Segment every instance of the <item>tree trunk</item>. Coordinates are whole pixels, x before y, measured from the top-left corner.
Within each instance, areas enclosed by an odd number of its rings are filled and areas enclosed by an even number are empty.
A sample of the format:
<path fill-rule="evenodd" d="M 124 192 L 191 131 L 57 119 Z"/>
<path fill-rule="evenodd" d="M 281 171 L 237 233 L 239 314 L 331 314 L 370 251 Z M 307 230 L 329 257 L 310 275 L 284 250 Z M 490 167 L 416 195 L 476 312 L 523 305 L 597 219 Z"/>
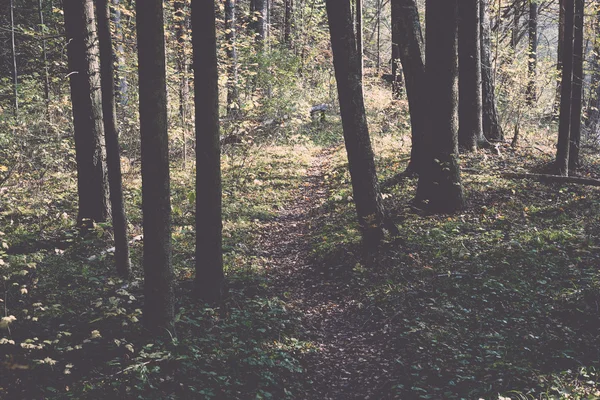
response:
<path fill-rule="evenodd" d="M 326 4 L 331 40 L 335 73 L 337 84 L 344 136 L 355 202 L 364 245 L 367 250 L 375 249 L 384 237 L 384 212 L 375 169 L 374 157 L 369 135 L 364 104 L 360 66 L 360 56 L 357 48 L 352 19 L 349 0 L 327 0 Z"/>
<path fill-rule="evenodd" d="M 395 23 L 402 15 L 398 13 L 402 10 L 398 6 L 394 6 L 393 0 L 391 3 L 391 35 L 392 39 L 391 56 L 392 82 L 392 99 L 399 99 L 402 91 L 402 72 L 399 46 L 401 39 L 401 33 L 399 29 L 399 24 Z"/>
<path fill-rule="evenodd" d="M 14 107 L 14 114 L 17 119 L 19 112 L 18 87 L 18 79 L 17 60 L 15 38 L 15 34 L 14 11 L 14 0 L 10 0 L 10 9 L 11 31 L 11 47 L 13 67 L 13 85 Z"/>
<path fill-rule="evenodd" d="M 143 320 L 145 328 L 155 336 L 167 336 L 169 332 L 174 335 L 174 305 L 173 282 L 174 276 L 171 260 L 171 214 L 168 146 L 168 131 L 165 53 L 163 5 L 163 0 L 145 0 L 136 2 L 139 87 L 139 103 L 142 161 L 142 200 L 144 243 L 144 297 Z"/>
<path fill-rule="evenodd" d="M 381 51 L 380 53 L 381 47 L 381 18 L 382 0 L 377 0 L 377 5 L 376 3 L 377 11 L 376 9 L 377 15 L 376 14 L 377 34 L 377 60 L 376 65 L 377 75 L 379 75 L 381 66 Z"/>
<path fill-rule="evenodd" d="M 419 173 L 419 167 L 423 154 L 423 137 L 425 133 L 427 116 L 425 90 L 425 71 L 423 49 L 423 40 L 416 0 L 392 0 L 391 4 L 393 17 L 392 22 L 392 29 L 398 31 L 398 56 L 401 60 L 408 100 L 411 123 L 412 142 L 411 159 L 409 163 L 408 172 Z"/>
<path fill-rule="evenodd" d="M 236 4 L 236 0 L 225 0 L 225 29 L 226 51 L 228 60 L 227 69 L 227 115 L 230 117 L 235 117 L 239 115 L 240 106 L 239 102 L 238 83 L 237 48 L 236 47 L 236 15 L 235 11 Z"/>
<path fill-rule="evenodd" d="M 196 289 L 199 296 L 207 302 L 215 302 L 221 299 L 224 281 L 222 249 L 222 206 L 219 127 L 218 82 L 214 3 L 201 0 L 192 0 L 192 21 L 195 87 L 196 138 Z"/>
<path fill-rule="evenodd" d="M 117 58 L 116 63 L 117 67 L 118 83 L 117 91 L 116 91 L 120 106 L 125 106 L 128 101 L 128 84 L 125 75 L 125 65 L 124 48 L 121 40 L 118 40 L 116 48 Z M 121 13 L 119 4 L 119 0 L 112 0 L 114 11 L 112 18 L 117 36 L 122 37 L 123 35 L 121 24 Z"/>
<path fill-rule="evenodd" d="M 266 37 L 267 27 L 267 0 L 251 0 L 250 5 L 250 9 L 252 14 L 251 19 L 250 27 L 252 31 L 256 36 L 256 42 L 263 43 Z"/>
<path fill-rule="evenodd" d="M 458 42 L 457 27 L 457 0 L 428 0 L 426 4 L 426 75 L 428 102 L 428 108 L 431 115 L 424 139 L 424 148 L 427 152 L 424 157 L 419 176 L 416 201 L 426 203 L 431 212 L 452 212 L 462 209 L 464 205 L 458 154 L 458 120 L 457 116 L 458 106 L 458 67 L 457 46 Z"/>
<path fill-rule="evenodd" d="M 588 104 L 586 108 L 586 121 L 585 125 L 589 135 L 598 136 L 598 131 L 600 119 L 600 8 L 596 13 L 596 18 L 594 30 L 595 34 L 594 34 L 592 62 L 592 74 L 590 88 L 590 94 Z"/>
<path fill-rule="evenodd" d="M 498 116 L 492 68 L 490 24 L 488 10 L 488 0 L 482 0 L 480 7 L 481 39 L 482 99 L 482 119 L 484 136 L 489 140 L 498 141 L 504 140 L 504 135 L 498 120 Z"/>
<path fill-rule="evenodd" d="M 511 47 L 513 51 L 514 55 L 520 40 L 519 28 L 520 28 L 521 2 L 523 0 L 514 0 L 513 5 L 513 24 L 511 36 Z"/>
<path fill-rule="evenodd" d="M 90 221 L 105 222 L 109 216 L 109 189 L 106 165 L 106 153 L 103 122 L 99 56 L 93 0 L 64 0 L 64 20 L 68 46 L 67 46 L 75 138 L 79 203 L 78 222 L 80 226 L 86 227 Z"/>
<path fill-rule="evenodd" d="M 573 53 L 574 9 L 574 0 L 563 0 L 564 12 L 564 38 L 562 48 L 563 52 L 562 57 L 562 71 L 561 96 L 559 122 L 559 131 L 556 161 L 556 173 L 562 176 L 568 176 L 570 137 L 571 115 L 572 79 L 573 75 Z"/>
<path fill-rule="evenodd" d="M 356 47 L 359 59 L 360 77 L 362 82 L 364 75 L 364 48 L 363 25 L 363 5 L 362 0 L 356 0 Z"/>
<path fill-rule="evenodd" d="M 293 0 L 285 0 L 285 12 L 284 35 L 284 42 L 289 49 L 293 49 L 293 44 L 292 33 L 294 10 L 294 5 Z"/>
<path fill-rule="evenodd" d="M 561 79 L 563 68 L 563 57 L 564 51 L 563 47 L 564 43 L 565 25 L 565 0 L 559 0 L 559 11 L 558 32 L 557 55 L 557 62 L 556 66 L 557 70 L 557 79 L 556 94 L 553 111 L 555 112 L 559 109 L 561 102 Z"/>
<path fill-rule="evenodd" d="M 179 113 L 182 131 L 183 155 L 183 166 L 186 167 L 187 161 L 187 117 L 188 113 L 187 100 L 189 96 L 188 65 L 186 50 L 186 45 L 185 32 L 187 15 L 185 1 L 174 1 L 175 27 L 177 45 L 177 65 L 179 76 Z"/>
<path fill-rule="evenodd" d="M 42 45 L 42 55 L 44 74 L 44 98 L 46 105 L 46 113 L 49 114 L 50 89 L 50 85 L 48 65 L 47 59 L 46 38 L 41 39 Z M 46 32 L 44 21 L 43 4 L 43 0 L 38 0 L 38 9 L 40 24 L 40 34 L 44 37 Z"/>
<path fill-rule="evenodd" d="M 96 7 L 98 26 L 98 36 L 100 56 L 103 122 L 104 122 L 106 146 L 108 175 L 109 181 L 111 207 L 113 222 L 115 249 L 115 259 L 117 271 L 122 277 L 127 278 L 131 273 L 131 268 L 127 235 L 127 223 L 123 198 L 122 179 L 116 115 L 114 70 L 113 63 L 113 51 L 110 27 L 110 9 L 108 0 L 97 0 Z"/>
<path fill-rule="evenodd" d="M 528 32 L 529 36 L 528 45 L 528 69 L 529 81 L 526 94 L 527 101 L 529 105 L 533 105 L 535 102 L 537 97 L 535 83 L 536 85 L 537 49 L 537 31 L 538 9 L 537 0 L 529 0 L 529 11 Z"/>
<path fill-rule="evenodd" d="M 585 5 L 584 0 L 575 0 L 574 23 L 573 60 L 573 82 L 571 99 L 570 134 L 569 167 L 573 171 L 579 167 L 580 163 L 579 155 L 581 132 L 582 89 L 583 75 L 583 48 L 584 26 L 584 17 Z"/>
<path fill-rule="evenodd" d="M 466 151 L 475 151 L 486 142 L 483 132 L 482 111 L 482 85 L 481 76 L 480 25 L 479 0 L 459 0 L 458 52 L 459 56 L 459 131 L 458 138 L 460 147 Z"/>

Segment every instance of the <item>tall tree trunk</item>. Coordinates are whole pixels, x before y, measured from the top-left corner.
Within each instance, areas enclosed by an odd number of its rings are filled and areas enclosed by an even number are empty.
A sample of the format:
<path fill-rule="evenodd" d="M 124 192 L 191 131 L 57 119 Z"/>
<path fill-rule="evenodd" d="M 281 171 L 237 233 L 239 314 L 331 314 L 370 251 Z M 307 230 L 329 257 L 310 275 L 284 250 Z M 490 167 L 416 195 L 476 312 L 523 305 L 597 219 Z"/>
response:
<path fill-rule="evenodd" d="M 391 9 L 391 31 L 392 41 L 391 54 L 392 84 L 392 99 L 399 99 L 402 91 L 402 71 L 399 44 L 402 39 L 398 23 L 394 23 L 401 17 L 401 8 L 397 6 L 394 6 L 394 2 L 392 2 Z"/>
<path fill-rule="evenodd" d="M 136 2 L 139 87 L 139 103 L 142 161 L 142 199 L 144 246 L 143 260 L 144 268 L 144 293 L 143 322 L 146 329 L 156 336 L 166 336 L 169 332 L 173 335 L 174 316 L 173 271 L 171 259 L 171 215 L 168 140 L 167 98 L 164 33 L 163 0 L 145 0 Z"/>
<path fill-rule="evenodd" d="M 464 202 L 459 163 L 458 148 L 458 67 L 457 46 L 458 42 L 457 27 L 457 0 L 428 0 L 426 4 L 426 79 L 429 111 L 431 115 L 424 139 L 424 147 L 428 153 L 424 156 L 419 176 L 416 201 L 426 203 L 431 212 L 453 212 L 464 208 Z"/>
<path fill-rule="evenodd" d="M 460 147 L 467 151 L 475 151 L 487 142 L 483 134 L 482 107 L 481 53 L 480 38 L 480 17 L 479 8 L 480 0 L 459 0 L 458 52 L 459 56 L 459 131 L 458 138 Z"/>
<path fill-rule="evenodd" d="M 179 113 L 182 131 L 183 153 L 183 164 L 185 169 L 187 162 L 187 125 L 188 113 L 187 100 L 189 96 L 188 65 L 186 50 L 186 37 L 185 33 L 187 14 L 185 1 L 174 1 L 175 21 L 175 27 L 177 43 L 177 65 L 179 76 Z"/>
<path fill-rule="evenodd" d="M 239 114 L 240 106 L 239 102 L 238 81 L 237 51 L 236 46 L 236 0 L 225 0 L 225 28 L 226 52 L 228 60 L 227 69 L 227 115 L 231 117 L 235 117 Z"/>
<path fill-rule="evenodd" d="M 520 31 L 519 33 L 520 24 L 521 8 L 523 0 L 514 0 L 513 5 L 513 24 L 511 36 L 511 47 L 513 51 L 513 55 L 515 53 L 520 40 Z"/>
<path fill-rule="evenodd" d="M 376 66 L 377 74 L 378 76 L 380 72 L 381 62 L 381 56 L 380 52 L 381 48 L 381 17 L 382 1 L 384 0 L 377 0 L 377 5 L 376 3 L 377 8 L 376 12 L 377 12 L 376 18 L 377 28 L 377 59 Z"/>
<path fill-rule="evenodd" d="M 590 88 L 590 94 L 588 104 L 586 108 L 586 121 L 585 125 L 589 135 L 598 136 L 598 131 L 600 119 L 600 9 L 596 11 L 594 31 L 592 63 L 592 74 Z"/>
<path fill-rule="evenodd" d="M 337 84 L 344 136 L 355 202 L 357 210 L 359 224 L 365 248 L 369 250 L 375 248 L 383 238 L 385 217 L 375 169 L 374 157 L 369 135 L 364 104 L 359 56 L 355 38 L 349 0 L 326 0 L 326 7 L 328 17 L 335 73 Z"/>
<path fill-rule="evenodd" d="M 43 0 L 38 0 L 38 11 L 40 23 L 40 33 L 42 36 L 42 55 L 44 74 L 44 98 L 46 105 L 46 114 L 48 114 L 49 105 L 50 97 L 50 85 L 48 65 L 47 58 L 47 54 L 45 34 L 46 32 L 44 20 L 43 5 Z"/>
<path fill-rule="evenodd" d="M 488 0 L 482 0 L 480 7 L 481 41 L 481 66 L 482 88 L 482 119 L 484 136 L 489 140 L 498 141 L 504 140 L 503 132 L 498 120 L 497 104 L 496 104 L 494 83 L 492 69 L 490 23 L 488 11 Z"/>
<path fill-rule="evenodd" d="M 364 75 L 364 48 L 363 25 L 363 0 L 356 0 L 356 47 L 359 59 L 358 59 L 360 71 L 360 78 L 362 82 Z"/>
<path fill-rule="evenodd" d="M 423 48 L 423 40 L 417 5 L 415 0 L 392 0 L 391 4 L 393 17 L 392 22 L 392 29 L 398 32 L 398 56 L 401 61 L 409 105 L 409 109 L 411 121 L 412 143 L 411 158 L 407 172 L 418 173 L 423 153 L 423 138 L 425 133 L 427 113 L 425 91 L 425 70 Z"/>
<path fill-rule="evenodd" d="M 572 172 L 580 166 L 580 151 L 581 125 L 582 96 L 583 68 L 583 48 L 584 26 L 584 17 L 585 5 L 584 0 L 575 0 L 574 23 L 573 60 L 573 82 L 571 99 L 570 134 L 569 168 Z"/>
<path fill-rule="evenodd" d="M 123 40 L 118 40 L 116 48 L 117 57 L 116 63 L 117 67 L 118 85 L 116 93 L 120 105 L 125 106 L 128 101 L 128 85 L 125 73 L 125 61 Z M 119 0 L 112 0 L 114 11 L 112 18 L 117 36 L 123 38 L 123 32 L 121 24 L 121 12 L 119 2 Z"/>
<path fill-rule="evenodd" d="M 250 27 L 253 32 L 256 36 L 256 42 L 263 43 L 266 37 L 267 29 L 267 0 L 251 0 L 250 5 L 250 9 L 252 14 L 251 19 Z"/>
<path fill-rule="evenodd" d="M 561 97 L 559 121 L 559 132 L 557 148 L 556 165 L 556 173 L 562 176 L 568 176 L 570 138 L 571 116 L 571 104 L 572 88 L 573 66 L 573 44 L 574 22 L 574 0 L 563 0 L 564 12 L 564 38 L 562 48 L 563 52 L 562 57 L 562 70 Z"/>
<path fill-rule="evenodd" d="M 14 107 L 14 113 L 15 117 L 18 117 L 19 111 L 18 86 L 18 79 L 17 60 L 15 38 L 15 34 L 14 11 L 14 0 L 10 0 L 10 9 L 11 31 L 11 47 L 13 67 L 13 85 Z"/>
<path fill-rule="evenodd" d="M 284 42 L 290 50 L 293 48 L 292 30 L 293 24 L 294 8 L 294 4 L 293 0 L 285 0 L 285 12 L 284 35 Z"/>
<path fill-rule="evenodd" d="M 556 93 L 553 112 L 555 112 L 559 109 L 561 102 L 561 86 L 563 66 L 564 49 L 563 48 L 564 44 L 565 24 L 565 0 L 559 0 L 559 13 L 558 32 L 557 55 L 557 62 L 556 66 L 557 70 L 557 80 Z"/>
<path fill-rule="evenodd" d="M 535 87 L 537 74 L 536 75 L 537 61 L 537 31 L 538 9 L 538 5 L 537 0 L 529 0 L 529 11 L 528 32 L 529 36 L 528 45 L 528 69 L 529 81 L 526 95 L 528 104 L 532 105 L 536 100 L 537 96 Z"/>
<path fill-rule="evenodd" d="M 222 250 L 222 205 L 220 155 L 218 95 L 218 78 L 214 3 L 201 0 L 192 0 L 192 22 L 195 88 L 196 137 L 196 288 L 200 297 L 207 302 L 215 302 L 221 299 L 224 280 Z"/>
<path fill-rule="evenodd" d="M 110 9 L 108 0 L 96 0 L 96 9 L 98 24 L 98 36 L 100 56 L 103 122 L 104 122 L 106 146 L 108 175 L 109 181 L 111 207 L 114 233 L 116 269 L 121 276 L 127 278 L 131 273 L 131 268 L 127 232 L 127 224 L 123 196 L 120 154 L 116 117 L 115 88 L 112 39 L 110 28 Z"/>
<path fill-rule="evenodd" d="M 89 221 L 104 222 L 109 216 L 109 189 L 106 165 L 106 153 L 102 109 L 99 51 L 95 23 L 93 0 L 64 0 L 64 20 L 68 46 L 67 45 L 74 127 L 79 203 L 78 222 L 80 226 L 88 227 Z"/>

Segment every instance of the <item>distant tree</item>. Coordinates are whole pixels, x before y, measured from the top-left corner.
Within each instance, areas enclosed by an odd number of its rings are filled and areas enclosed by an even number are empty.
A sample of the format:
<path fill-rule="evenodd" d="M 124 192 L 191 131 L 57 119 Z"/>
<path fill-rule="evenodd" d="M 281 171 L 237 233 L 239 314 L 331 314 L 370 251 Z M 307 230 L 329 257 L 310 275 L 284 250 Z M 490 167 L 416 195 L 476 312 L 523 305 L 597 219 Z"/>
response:
<path fill-rule="evenodd" d="M 573 73 L 573 44 L 574 22 L 574 0 L 563 0 L 564 14 L 564 34 L 562 46 L 562 70 L 561 95 L 559 121 L 559 130 L 556 161 L 556 173 L 562 176 L 568 176 L 571 119 L 571 104 Z"/>
<path fill-rule="evenodd" d="M 363 25 L 363 0 L 355 0 L 355 5 L 356 9 L 355 14 L 355 21 L 356 43 L 357 51 L 359 59 L 360 76 L 362 81 L 364 74 L 364 48 Z"/>
<path fill-rule="evenodd" d="M 488 2 L 491 0 L 482 0 L 480 6 L 481 42 L 481 50 L 482 104 L 482 119 L 484 136 L 489 140 L 500 141 L 504 140 L 502 128 L 499 123 L 494 84 L 494 80 L 492 74 L 492 66 L 490 24 L 488 9 Z"/>
<path fill-rule="evenodd" d="M 529 9 L 528 32 L 529 39 L 528 42 L 528 70 L 529 80 L 527 88 L 527 101 L 531 106 L 536 100 L 536 90 L 535 85 L 536 85 L 537 49 L 537 37 L 538 5 L 537 0 L 529 0 Z"/>
<path fill-rule="evenodd" d="M 18 85 L 18 80 L 17 57 L 15 39 L 15 31 L 14 8 L 14 0 L 10 0 L 10 11 L 11 33 L 11 48 L 13 67 L 13 82 L 14 110 L 14 114 L 17 118 L 19 111 Z"/>
<path fill-rule="evenodd" d="M 459 146 L 466 151 L 474 151 L 488 143 L 483 134 L 482 99 L 480 21 L 480 14 L 479 10 L 480 0 L 460 0 L 458 4 L 459 13 L 458 36 L 459 71 L 459 131 L 458 136 Z"/>
<path fill-rule="evenodd" d="M 231 117 L 236 117 L 240 110 L 238 86 L 238 68 L 236 34 L 236 0 L 225 0 L 224 8 L 225 10 L 225 29 L 226 51 L 228 60 L 227 69 L 227 115 Z"/>
<path fill-rule="evenodd" d="M 341 113 L 345 144 L 347 153 L 355 203 L 357 210 L 359 224 L 366 249 L 372 249 L 380 243 L 384 235 L 385 214 L 377 180 L 373 152 L 369 135 L 364 103 L 360 67 L 360 57 L 357 47 L 350 5 L 350 0 L 327 0 L 326 4 L 333 55 L 333 59 Z"/>
<path fill-rule="evenodd" d="M 218 77 L 214 5 L 212 1 L 192 0 L 192 36 L 194 60 L 196 130 L 196 287 L 198 295 L 207 302 L 215 302 L 221 299 L 224 283 L 222 248 L 222 204 L 220 158 L 218 91 Z"/>
<path fill-rule="evenodd" d="M 411 124 L 412 140 L 411 159 L 407 169 L 407 173 L 418 173 L 419 162 L 422 156 L 422 142 L 427 119 L 426 99 L 424 91 L 425 85 L 425 72 L 423 48 L 423 41 L 417 5 L 415 0 L 392 0 L 391 4 L 392 14 L 392 29 L 397 32 L 397 40 L 398 56 L 401 61 L 409 105 Z"/>
<path fill-rule="evenodd" d="M 249 26 L 251 30 L 256 36 L 257 42 L 262 43 L 265 39 L 267 35 L 268 25 L 267 27 L 268 0 L 250 0 L 251 22 Z"/>
<path fill-rule="evenodd" d="M 48 110 L 50 98 L 50 84 L 48 64 L 47 53 L 47 48 L 45 36 L 45 28 L 44 17 L 43 0 L 38 0 L 38 11 L 40 24 L 39 31 L 42 36 L 41 45 L 42 43 L 42 57 L 44 73 L 44 99 L 46 103 L 46 113 L 48 114 L 49 110 Z"/>
<path fill-rule="evenodd" d="M 458 42 L 457 27 L 457 2 L 463 0 L 426 0 L 426 74 L 429 120 L 429 126 L 424 137 L 424 146 L 426 153 L 422 159 L 422 165 L 420 169 L 416 201 L 424 204 L 433 212 L 452 212 L 462 209 L 464 205 L 458 154 L 458 89 L 457 85 L 458 69 L 457 46 Z"/>
<path fill-rule="evenodd" d="M 585 4 L 584 0 L 575 0 L 574 19 L 573 63 L 573 82 L 571 99 L 570 134 L 569 168 L 572 172 L 580 166 L 580 152 L 581 126 L 582 97 L 583 69 L 583 64 L 584 58 L 583 54 L 584 40 L 584 22 Z"/>
<path fill-rule="evenodd" d="M 116 116 L 115 88 L 112 38 L 110 28 L 110 9 L 108 0 L 97 0 L 96 7 L 98 26 L 98 35 L 100 55 L 101 81 L 103 120 L 105 131 L 108 176 L 109 180 L 111 206 L 114 234 L 116 267 L 119 274 L 124 277 L 128 277 L 131 272 L 131 268 L 127 235 L 127 223 L 123 198 L 120 152 Z"/>
<path fill-rule="evenodd" d="M 118 84 L 116 93 L 120 105 L 126 105 L 128 100 L 128 83 L 124 73 L 125 65 L 125 53 L 123 44 L 123 40 L 118 40 L 116 46 L 116 72 L 118 76 Z M 111 0 L 114 10 L 111 17 L 115 28 L 116 34 L 119 38 L 123 36 L 123 30 L 121 22 L 121 17 L 120 0 Z"/>
<path fill-rule="evenodd" d="M 284 42 L 291 50 L 294 46 L 293 40 L 294 8 L 294 0 L 284 0 L 285 4 L 284 27 Z"/>
<path fill-rule="evenodd" d="M 590 93 L 585 114 L 586 115 L 585 126 L 590 135 L 598 135 L 598 131 L 600 119 L 600 9 L 598 9 L 595 14 L 595 19 L 593 41 L 592 61 L 591 74 Z"/>
<path fill-rule="evenodd" d="M 179 114 L 182 132 L 183 154 L 183 163 L 185 168 L 187 160 L 187 130 L 189 87 L 188 72 L 187 41 L 186 34 L 187 8 L 186 1 L 174 1 L 174 17 L 175 33 L 177 42 L 176 53 L 176 62 L 179 79 Z"/>
<path fill-rule="evenodd" d="M 67 37 L 67 47 L 74 127 L 79 203 L 78 221 L 80 225 L 87 221 L 105 222 L 109 215 L 109 189 L 106 165 L 106 155 L 102 108 L 99 53 L 93 0 L 63 0 L 65 28 Z"/>
<path fill-rule="evenodd" d="M 174 315 L 173 272 L 171 260 L 171 214 L 168 145 L 168 131 L 165 53 L 163 5 L 163 0 L 146 0 L 136 2 L 139 87 L 139 101 L 142 173 L 142 201 L 144 244 L 143 256 L 144 272 L 144 297 L 143 320 L 145 328 L 155 335 L 163 335 L 168 331 L 173 332 Z"/>

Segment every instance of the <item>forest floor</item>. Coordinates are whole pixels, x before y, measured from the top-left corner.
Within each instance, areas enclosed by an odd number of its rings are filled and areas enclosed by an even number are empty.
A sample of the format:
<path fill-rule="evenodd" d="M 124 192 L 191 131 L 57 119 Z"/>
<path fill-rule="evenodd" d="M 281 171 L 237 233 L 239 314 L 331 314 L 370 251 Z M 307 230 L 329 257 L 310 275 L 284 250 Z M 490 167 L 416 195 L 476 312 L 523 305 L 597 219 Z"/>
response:
<path fill-rule="evenodd" d="M 377 253 L 365 258 L 361 248 L 344 148 L 340 141 L 338 123 L 310 124 L 333 140 L 320 141 L 302 133 L 287 142 L 225 150 L 223 158 L 224 250 L 228 295 L 219 307 L 200 306 L 192 295 L 195 250 L 193 169 L 172 168 L 173 259 L 176 275 L 176 338 L 150 341 L 141 326 L 143 297 L 142 241 L 132 241 L 133 280 L 126 282 L 116 278 L 111 254 L 102 251 L 112 246 L 110 224 L 98 224 L 91 233 L 81 237 L 73 224 L 76 213 L 75 180 L 71 171 L 51 171 L 39 178 L 34 172 L 2 186 L 0 202 L 0 311 L 15 318 L 10 325 L 0 325 L 0 399 L 66 398 L 223 399 L 471 399 L 504 397 L 518 399 L 600 399 L 600 200 L 598 188 L 575 184 L 546 183 L 501 178 L 503 172 L 544 172 L 552 158 L 552 145 L 542 136 L 525 136 L 519 149 L 501 146 L 499 156 L 485 151 L 461 157 L 467 209 L 452 215 L 431 215 L 410 205 L 417 181 L 412 177 L 382 191 L 386 208 L 399 228 L 400 236 L 387 238 Z M 406 166 L 406 136 L 381 132 L 373 135 L 380 181 L 389 179 Z M 126 200 L 132 238 L 141 233 L 139 169 L 125 169 Z M 585 164 L 577 173 L 585 177 L 600 177 L 600 160 L 596 147 L 584 148 Z"/>

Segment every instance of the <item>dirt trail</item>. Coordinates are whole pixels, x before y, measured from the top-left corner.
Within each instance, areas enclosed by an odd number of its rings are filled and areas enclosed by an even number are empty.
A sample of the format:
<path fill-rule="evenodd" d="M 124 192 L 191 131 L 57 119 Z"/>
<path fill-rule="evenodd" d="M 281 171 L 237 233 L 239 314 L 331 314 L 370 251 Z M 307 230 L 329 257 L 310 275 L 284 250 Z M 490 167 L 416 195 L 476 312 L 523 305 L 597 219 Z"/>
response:
<path fill-rule="evenodd" d="M 330 276 L 322 266 L 312 264 L 310 258 L 311 250 L 310 237 L 311 227 L 324 222 L 324 218 L 319 218 L 320 208 L 326 198 L 327 190 L 324 177 L 329 168 L 332 150 L 324 149 L 315 156 L 306 176 L 305 182 L 299 190 L 293 203 L 287 205 L 277 218 L 262 232 L 260 240 L 261 249 L 271 259 L 272 267 L 269 277 L 273 291 L 303 315 L 303 331 L 301 339 L 309 339 L 319 347 L 319 351 L 307 356 L 304 361 L 307 379 L 312 382 L 309 393 L 300 394 L 299 398 L 312 399 L 381 399 L 378 394 L 387 387 L 386 375 L 391 361 L 387 359 L 380 330 L 375 330 L 356 299 L 343 281 Z"/>

